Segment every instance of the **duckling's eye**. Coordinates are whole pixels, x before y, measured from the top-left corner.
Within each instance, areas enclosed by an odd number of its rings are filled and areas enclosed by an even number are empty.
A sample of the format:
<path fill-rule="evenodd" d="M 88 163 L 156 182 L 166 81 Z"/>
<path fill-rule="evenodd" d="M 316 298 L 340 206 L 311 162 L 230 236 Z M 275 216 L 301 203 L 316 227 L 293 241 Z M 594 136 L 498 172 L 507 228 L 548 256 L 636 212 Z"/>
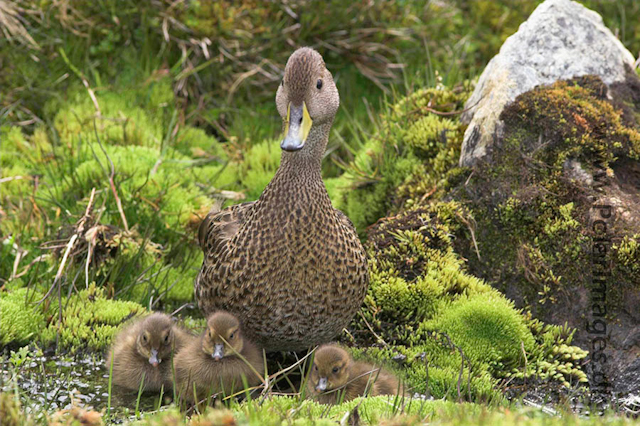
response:
<path fill-rule="evenodd" d="M 235 335 L 235 332 L 234 332 L 230 334 L 229 337 L 230 340 L 234 339 Z"/>
<path fill-rule="evenodd" d="M 319 91 L 322 87 L 323 83 L 322 79 L 318 79 L 317 82 L 316 86 Z"/>
<path fill-rule="evenodd" d="M 142 339 L 143 337 L 143 342 L 145 342 L 145 344 L 148 340 L 147 335 L 145 334 L 143 334 Z"/>
<path fill-rule="evenodd" d="M 332 370 L 333 373 L 335 374 L 339 372 L 340 368 L 341 367 L 334 367 Z"/>
<path fill-rule="evenodd" d="M 167 334 L 164 338 L 164 343 L 167 344 L 169 343 L 169 335 Z"/>
<path fill-rule="evenodd" d="M 315 365 L 313 366 L 315 371 L 318 371 L 318 369 L 317 365 L 313 364 Z"/>

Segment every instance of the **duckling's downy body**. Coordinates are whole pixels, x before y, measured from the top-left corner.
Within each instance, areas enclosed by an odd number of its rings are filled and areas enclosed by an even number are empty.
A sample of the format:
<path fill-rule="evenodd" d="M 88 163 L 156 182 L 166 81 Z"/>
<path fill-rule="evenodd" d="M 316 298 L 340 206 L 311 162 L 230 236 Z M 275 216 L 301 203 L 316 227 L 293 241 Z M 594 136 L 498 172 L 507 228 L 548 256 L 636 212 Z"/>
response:
<path fill-rule="evenodd" d="M 199 338 L 192 341 L 176 354 L 174 360 L 177 388 L 182 399 L 193 401 L 196 394 L 199 400 L 208 396 L 220 393 L 227 395 L 241 391 L 244 387 L 243 376 L 249 386 L 261 383 L 264 372 L 264 363 L 262 351 L 244 337 L 238 320 L 235 316 L 223 311 L 219 311 L 208 317 L 207 328 Z"/>
<path fill-rule="evenodd" d="M 113 343 L 107 354 L 106 361 L 106 366 L 108 370 L 112 368 L 113 383 L 131 390 L 138 390 L 144 378 L 143 391 L 159 391 L 164 384 L 164 389 L 170 389 L 172 385 L 171 368 L 171 360 L 172 352 L 177 351 L 190 339 L 195 338 L 175 324 L 170 316 L 160 313 L 154 313 L 144 318 L 135 321 L 116 335 Z"/>
<path fill-rule="evenodd" d="M 307 392 L 320 403 L 327 404 L 333 404 L 343 401 L 348 401 L 360 396 L 396 395 L 402 391 L 400 384 L 393 374 L 379 367 L 363 362 L 354 362 L 349 354 L 343 349 L 335 345 L 324 345 L 317 349 L 314 358 L 314 363 L 307 381 Z"/>
<path fill-rule="evenodd" d="M 276 103 L 284 122 L 285 137 L 281 144 L 283 150 L 280 168 L 257 201 L 233 206 L 207 215 L 200 226 L 199 239 L 205 255 L 203 265 L 195 284 L 195 290 L 200 308 L 206 313 L 225 309 L 238 316 L 248 336 L 267 350 L 298 350 L 329 341 L 346 326 L 362 303 L 368 284 L 368 276 L 366 254 L 350 221 L 343 213 L 333 208 L 321 176 L 321 162 L 332 123 L 339 105 L 338 91 L 320 55 L 311 48 L 297 49 L 288 61 L 283 82 L 277 92 Z"/>

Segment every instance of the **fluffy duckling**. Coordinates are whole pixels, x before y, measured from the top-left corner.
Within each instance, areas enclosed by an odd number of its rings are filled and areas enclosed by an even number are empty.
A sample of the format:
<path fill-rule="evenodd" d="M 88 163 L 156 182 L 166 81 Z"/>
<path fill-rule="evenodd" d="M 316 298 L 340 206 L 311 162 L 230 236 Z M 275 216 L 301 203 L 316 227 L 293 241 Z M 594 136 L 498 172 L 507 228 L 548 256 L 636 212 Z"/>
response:
<path fill-rule="evenodd" d="M 209 395 L 220 393 L 229 395 L 244 388 L 243 375 L 249 387 L 261 383 L 264 372 L 263 352 L 243 336 L 239 320 L 233 315 L 224 311 L 217 311 L 208 317 L 206 330 L 202 334 L 200 339 L 196 339 L 185 346 L 174 358 L 176 381 L 181 397 L 193 402 L 194 394 L 199 400 Z"/>
<path fill-rule="evenodd" d="M 400 390 L 399 382 L 392 374 L 385 370 L 367 363 L 353 361 L 348 352 L 336 345 L 328 344 L 320 347 L 316 351 L 311 371 L 307 380 L 307 389 L 310 395 L 319 402 L 325 404 L 334 404 L 340 401 L 348 401 L 360 396 L 397 395 Z"/>
<path fill-rule="evenodd" d="M 195 338 L 175 324 L 171 317 L 162 313 L 154 313 L 139 320 L 135 321 L 116 335 L 114 342 L 107 353 L 106 364 L 107 369 L 113 368 L 113 383 L 122 387 L 133 390 L 138 390 L 142 381 L 144 380 L 143 391 L 159 391 L 162 386 L 166 389 L 171 387 L 171 353 L 181 348 L 189 338 Z"/>

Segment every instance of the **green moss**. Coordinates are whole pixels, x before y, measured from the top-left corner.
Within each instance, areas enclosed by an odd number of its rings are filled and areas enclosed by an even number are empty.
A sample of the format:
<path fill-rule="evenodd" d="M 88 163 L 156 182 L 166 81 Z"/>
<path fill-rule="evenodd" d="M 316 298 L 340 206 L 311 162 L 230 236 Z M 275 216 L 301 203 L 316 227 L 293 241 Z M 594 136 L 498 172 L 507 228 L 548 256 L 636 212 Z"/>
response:
<path fill-rule="evenodd" d="M 202 129 L 191 127 L 182 127 L 178 132 L 174 141 L 173 148 L 185 156 L 194 157 L 203 157 L 221 160 L 227 160 L 227 155 L 221 144 L 214 138 L 206 134 Z"/>
<path fill-rule="evenodd" d="M 615 264 L 619 266 L 622 269 L 623 273 L 637 275 L 640 270 L 640 235 L 638 234 L 624 236 L 623 238 L 619 243 L 612 246 L 615 254 L 616 260 Z"/>
<path fill-rule="evenodd" d="M 11 127 L 1 126 L 0 131 L 0 178 L 6 179 L 0 185 L 0 199 L 10 195 L 14 196 L 27 197 L 33 192 L 33 175 L 40 175 L 42 164 L 48 162 L 52 153 L 52 146 L 45 133 L 41 129 L 29 136 L 24 135 L 19 127 Z"/>
<path fill-rule="evenodd" d="M 470 84 L 453 90 L 442 86 L 419 90 L 391 105 L 381 117 L 375 133 L 361 137 L 364 141 L 343 175 L 327 184 L 334 206 L 346 213 L 360 232 L 381 217 L 417 203 L 427 193 L 433 194 L 436 188 L 446 188 L 447 172 L 457 164 L 465 126 L 433 111 L 449 112 L 462 107 L 470 92 Z"/>
<path fill-rule="evenodd" d="M 39 305 L 35 303 L 44 296 L 40 293 L 35 293 L 24 287 L 0 294 L 0 314 L 3 319 L 0 323 L 0 345 L 21 345 L 34 343 L 44 348 L 54 346 L 59 332 L 59 348 L 73 353 L 85 349 L 100 351 L 109 345 L 119 326 L 130 317 L 144 313 L 146 309 L 134 302 L 106 299 L 103 290 L 92 284 L 88 288 L 72 295 L 63 303 L 62 322 L 59 322 L 59 306 L 50 299 Z"/>
<path fill-rule="evenodd" d="M 446 401 L 403 400 L 396 403 L 390 397 L 371 397 L 363 399 L 359 398 L 348 402 L 332 406 L 321 405 L 309 400 L 282 396 L 272 396 L 261 402 L 249 401 L 233 404 L 228 408 L 209 409 L 202 416 L 194 416 L 191 421 L 193 424 L 206 425 L 231 424 L 250 425 L 277 425 L 286 424 L 304 426 L 334 425 L 345 417 L 346 413 L 358 411 L 353 417 L 357 417 L 362 424 L 371 425 L 384 424 L 401 415 L 412 418 L 435 418 L 453 416 L 463 412 L 473 415 L 481 414 L 481 407 L 473 404 L 457 404 Z M 145 416 L 141 425 L 183 424 L 184 415 L 176 410 L 169 410 L 155 415 Z"/>
<path fill-rule="evenodd" d="M 549 164 L 559 166 L 569 157 L 592 162 L 599 159 L 605 168 L 616 157 L 623 155 L 637 160 L 640 155 L 640 131 L 624 124 L 621 112 L 603 95 L 609 90 L 598 77 L 586 76 L 567 81 L 560 81 L 548 87 L 539 87 L 521 95 L 501 114 L 501 118 L 509 128 L 505 140 L 513 136 L 513 129 L 526 129 L 526 134 L 519 133 L 519 144 L 528 151 L 537 148 L 537 139 L 541 133 L 551 141 L 550 149 L 545 150 Z"/>
<path fill-rule="evenodd" d="M 382 220 L 369 234 L 369 252 L 372 259 L 370 271 L 371 279 L 368 302 L 372 304 L 371 311 L 376 313 L 376 317 L 384 321 L 394 319 L 395 323 L 407 321 L 421 321 L 434 315 L 440 300 L 445 297 L 454 299 L 463 293 L 472 294 L 492 291 L 490 286 L 478 279 L 463 272 L 462 268 L 463 264 L 453 251 L 451 236 L 461 225 L 451 219 L 467 214 L 461 205 L 456 203 L 441 203 L 427 208 L 403 212 L 391 220 Z"/>
<path fill-rule="evenodd" d="M 231 409 L 242 419 L 265 422 L 261 424 L 281 424 L 284 420 L 296 425 L 334 424 L 342 419 L 347 412 L 352 411 L 357 407 L 358 415 L 364 424 L 379 424 L 383 421 L 392 418 L 397 414 L 398 410 L 395 406 L 393 397 L 381 396 L 377 397 L 359 398 L 333 406 L 320 405 L 309 400 L 301 401 L 295 398 L 285 397 L 270 397 L 260 409 L 255 402 L 243 403 Z M 445 401 L 412 401 L 408 403 L 405 399 L 404 414 L 419 414 L 425 416 L 431 416 L 439 414 L 445 415 L 456 410 L 455 404 Z M 464 408 L 474 412 L 480 408 L 472 404 L 463 404 Z M 283 417 L 283 413 L 288 413 Z"/>
<path fill-rule="evenodd" d="M 419 337 L 413 339 L 416 344 L 408 345 L 390 345 L 381 347 L 353 348 L 352 351 L 355 359 L 360 359 L 383 366 L 394 373 L 405 386 L 410 394 L 418 393 L 451 400 L 491 401 L 495 403 L 502 401 L 502 395 L 495 390 L 499 382 L 486 369 L 472 368 L 465 359 L 463 366 L 459 351 L 442 335 L 421 333 Z M 458 394 L 458 380 L 460 380 L 460 394 Z"/>
<path fill-rule="evenodd" d="M 104 350 L 111 342 L 120 325 L 132 316 L 144 313 L 145 309 L 136 303 L 127 301 L 111 300 L 105 298 L 103 290 L 91 284 L 89 288 L 72 295 L 63 307 L 61 323 L 58 319 L 57 306 L 52 305 L 51 323 L 41 334 L 42 344 L 46 346 L 54 344 L 59 333 L 59 347 L 67 349 L 71 352 L 76 352 L 82 349 L 88 349 L 96 351 Z"/>
<path fill-rule="evenodd" d="M 6 292 L 0 293 L 0 317 L 3 319 L 0 322 L 0 345 L 4 346 L 12 343 L 21 345 L 36 341 L 40 338 L 41 331 L 45 328 L 45 317 L 42 305 L 38 306 L 35 303 L 43 296 L 25 288 L 21 288 L 7 293 Z"/>
<path fill-rule="evenodd" d="M 460 298 L 451 303 L 445 303 L 437 317 L 420 325 L 427 331 L 438 331 L 446 333 L 464 352 L 474 364 L 479 363 L 487 363 L 493 373 L 498 374 L 505 369 L 509 370 L 514 367 L 521 365 L 524 361 L 525 353 L 529 353 L 533 350 L 534 339 L 521 314 L 514 308 L 513 304 L 501 295 L 493 293 L 489 293 Z"/>
<path fill-rule="evenodd" d="M 69 263 L 69 275 L 84 274 L 89 242 L 93 243 L 88 281 L 95 281 L 107 289 L 109 295 L 128 298 L 146 304 L 153 298 L 169 305 L 192 301 L 193 281 L 202 258 L 200 251 L 193 243 L 199 218 L 193 213 L 207 211 L 212 203 L 210 196 L 224 189 L 242 190 L 235 165 L 231 167 L 224 146 L 201 130 L 186 126 L 177 126 L 171 87 L 165 80 L 159 80 L 152 84 L 138 87 L 134 90 L 101 90 L 96 93 L 100 114 L 84 90 L 70 93 L 68 102 L 61 105 L 54 99 L 46 109 L 52 114 L 53 128 L 41 127 L 29 136 L 17 127 L 2 127 L 1 178 L 8 178 L 0 186 L 0 198 L 8 216 L 0 224 L 0 235 L 5 235 L 0 266 L 4 277 L 10 277 L 16 253 L 22 249 L 21 269 L 36 261 L 35 267 L 23 269 L 30 274 L 25 279 L 35 283 L 39 291 L 46 292 L 51 281 L 59 266 L 61 249 L 50 252 L 41 248 L 53 239 L 67 241 L 77 230 L 74 224 L 85 214 L 92 189 L 96 190 L 89 215 Z"/>
<path fill-rule="evenodd" d="M 457 202 L 436 202 L 424 208 L 406 210 L 391 218 L 381 220 L 370 229 L 367 247 L 370 255 L 370 286 L 362 313 L 365 320 L 355 319 L 350 331 L 358 347 L 375 345 L 384 347 L 364 350 L 359 354 L 383 363 L 401 354 L 402 367 L 392 366 L 417 392 L 430 392 L 434 397 L 465 398 L 472 400 L 499 400 L 498 381 L 505 377 L 519 378 L 534 377 L 570 386 L 585 382 L 586 377 L 581 370 L 581 360 L 586 357 L 586 352 L 570 345 L 572 334 L 568 329 L 546 328 L 526 314 L 515 308 L 513 303 L 487 283 L 465 272 L 463 260 L 454 251 L 454 236 L 463 235 L 474 221 L 470 211 Z M 574 226 L 570 216 L 571 206 L 567 204 L 560 215 L 562 220 L 549 223 L 548 233 L 552 236 Z M 465 384 L 458 395 L 458 380 Z M 459 379 L 462 370 L 464 379 Z"/>
<path fill-rule="evenodd" d="M 243 153 L 244 161 L 240 164 L 238 172 L 240 181 L 243 187 L 247 189 L 246 193 L 248 201 L 257 199 L 275 174 L 280 164 L 281 150 L 278 141 L 274 140 L 266 140 L 254 145 L 245 153 Z"/>

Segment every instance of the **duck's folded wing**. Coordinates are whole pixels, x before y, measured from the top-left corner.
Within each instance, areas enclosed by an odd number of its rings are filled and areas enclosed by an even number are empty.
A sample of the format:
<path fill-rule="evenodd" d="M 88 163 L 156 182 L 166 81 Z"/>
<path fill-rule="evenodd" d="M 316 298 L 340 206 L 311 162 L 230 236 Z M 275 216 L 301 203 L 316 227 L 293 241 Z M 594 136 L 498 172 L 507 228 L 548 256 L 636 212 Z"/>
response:
<path fill-rule="evenodd" d="M 335 212 L 338 219 L 340 223 L 348 229 L 353 231 L 355 234 L 356 230 L 355 227 L 349 217 L 341 211 L 337 209 L 334 209 Z"/>
<path fill-rule="evenodd" d="M 220 211 L 213 211 L 209 212 L 200 225 L 198 235 L 199 244 L 206 255 L 220 252 L 220 250 L 224 250 L 227 245 L 226 243 L 233 238 L 246 219 L 255 201 L 252 201 L 231 206 Z"/>

